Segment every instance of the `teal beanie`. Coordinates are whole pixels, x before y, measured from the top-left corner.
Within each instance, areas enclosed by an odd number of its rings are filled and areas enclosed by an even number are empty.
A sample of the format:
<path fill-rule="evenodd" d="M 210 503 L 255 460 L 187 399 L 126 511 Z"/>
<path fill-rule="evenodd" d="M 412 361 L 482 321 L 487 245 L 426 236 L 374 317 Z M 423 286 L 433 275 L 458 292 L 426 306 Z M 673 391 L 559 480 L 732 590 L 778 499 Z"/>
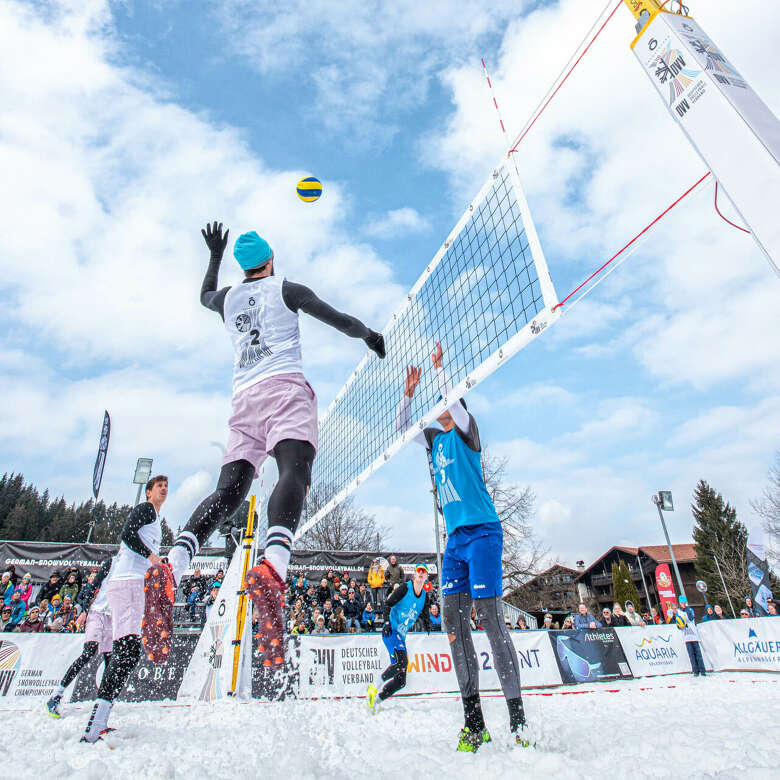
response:
<path fill-rule="evenodd" d="M 246 270 L 260 266 L 270 260 L 273 255 L 273 251 L 268 243 L 254 231 L 250 231 L 239 236 L 234 245 L 234 256 L 242 269 Z"/>

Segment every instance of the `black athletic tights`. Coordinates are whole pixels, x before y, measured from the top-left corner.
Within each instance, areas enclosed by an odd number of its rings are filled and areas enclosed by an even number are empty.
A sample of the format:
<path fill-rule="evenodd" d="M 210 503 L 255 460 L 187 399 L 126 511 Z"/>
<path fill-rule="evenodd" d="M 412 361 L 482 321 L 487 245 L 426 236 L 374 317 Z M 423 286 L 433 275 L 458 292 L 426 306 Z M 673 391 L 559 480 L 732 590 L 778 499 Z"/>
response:
<path fill-rule="evenodd" d="M 73 662 L 66 672 L 60 683 L 65 689 L 73 681 L 81 670 L 97 652 L 99 648 L 98 642 L 90 641 L 84 643 L 82 652 L 78 658 Z M 105 667 L 104 672 L 109 666 L 112 652 L 104 653 L 103 659 Z"/>
<path fill-rule="evenodd" d="M 316 449 L 308 442 L 285 438 L 274 446 L 274 457 L 278 465 L 279 478 L 268 501 L 268 527 L 282 526 L 294 532 L 300 518 L 307 490 L 311 481 L 311 471 Z M 206 542 L 218 525 L 236 510 L 249 492 L 254 476 L 254 467 L 247 460 L 238 460 L 223 466 L 214 492 L 200 503 L 183 530 L 195 535 L 200 547 Z"/>
<path fill-rule="evenodd" d="M 398 648 L 395 652 L 395 661 L 381 674 L 382 680 L 387 681 L 379 694 L 379 698 L 383 700 L 388 698 L 403 688 L 406 684 L 408 660 L 407 652 Z"/>
<path fill-rule="evenodd" d="M 141 657 L 142 649 L 141 638 L 137 635 L 127 635 L 113 642 L 113 650 L 108 668 L 104 672 L 96 698 L 113 701 L 123 689 L 125 683 Z"/>

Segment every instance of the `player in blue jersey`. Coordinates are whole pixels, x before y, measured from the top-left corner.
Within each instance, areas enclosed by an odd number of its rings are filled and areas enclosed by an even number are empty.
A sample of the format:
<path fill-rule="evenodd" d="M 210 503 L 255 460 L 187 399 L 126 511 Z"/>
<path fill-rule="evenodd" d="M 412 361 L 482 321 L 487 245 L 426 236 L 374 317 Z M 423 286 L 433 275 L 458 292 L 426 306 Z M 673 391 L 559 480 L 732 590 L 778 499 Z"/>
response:
<path fill-rule="evenodd" d="M 406 683 L 408 660 L 406 645 L 406 634 L 421 616 L 426 619 L 429 608 L 425 583 L 428 578 L 428 566 L 420 562 L 416 567 L 411 582 L 405 582 L 394 589 L 385 602 L 385 610 L 389 609 L 389 615 L 383 626 L 383 640 L 390 656 L 391 664 L 381 675 L 384 684 L 380 692 L 373 683 L 369 685 L 367 695 L 369 708 L 375 710 L 380 703 L 402 689 Z"/>
<path fill-rule="evenodd" d="M 502 607 L 502 567 L 503 533 L 500 520 L 485 484 L 481 461 L 481 445 L 477 424 L 463 401 L 457 401 L 438 418 L 439 427 L 426 427 L 414 440 L 430 450 L 435 470 L 436 489 L 444 517 L 448 536 L 442 567 L 443 616 L 464 707 L 465 723 L 460 735 L 458 750 L 472 752 L 491 738 L 485 726 L 479 694 L 478 664 L 469 623 L 473 604 L 479 621 L 486 631 L 493 652 L 494 664 L 509 708 L 510 729 L 519 745 L 526 746 L 530 744 L 522 701 L 518 657 L 505 625 Z M 407 430 L 411 421 L 411 401 L 423 371 L 420 367 L 409 366 L 396 421 L 397 430 Z M 443 351 L 438 342 L 432 357 L 442 397 L 447 398 L 450 392 L 443 366 Z"/>

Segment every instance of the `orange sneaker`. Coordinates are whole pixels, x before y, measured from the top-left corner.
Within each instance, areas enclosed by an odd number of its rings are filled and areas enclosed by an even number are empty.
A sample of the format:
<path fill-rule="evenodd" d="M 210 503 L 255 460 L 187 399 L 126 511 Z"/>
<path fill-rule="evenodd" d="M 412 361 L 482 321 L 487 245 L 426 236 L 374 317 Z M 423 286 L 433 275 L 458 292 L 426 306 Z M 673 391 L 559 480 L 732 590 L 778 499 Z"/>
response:
<path fill-rule="evenodd" d="M 151 661 L 158 663 L 165 661 L 169 655 L 173 633 L 173 607 L 176 589 L 170 564 L 164 562 L 159 565 L 152 565 L 145 574 L 144 587 L 145 598 L 141 637 L 144 652 Z"/>
<path fill-rule="evenodd" d="M 271 564 L 264 560 L 248 572 L 244 586 L 258 613 L 258 631 L 256 636 L 261 664 L 266 668 L 277 669 L 282 668 L 285 662 L 284 643 L 284 622 L 283 615 L 285 584 Z"/>

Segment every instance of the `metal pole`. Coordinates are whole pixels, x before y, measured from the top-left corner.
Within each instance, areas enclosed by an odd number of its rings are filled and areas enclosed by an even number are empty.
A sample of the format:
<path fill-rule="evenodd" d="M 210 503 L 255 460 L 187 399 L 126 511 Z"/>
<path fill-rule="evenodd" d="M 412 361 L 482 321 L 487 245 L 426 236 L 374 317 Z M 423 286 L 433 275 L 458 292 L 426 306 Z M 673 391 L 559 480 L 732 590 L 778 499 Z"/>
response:
<path fill-rule="evenodd" d="M 644 590 L 646 595 L 647 604 L 647 608 L 648 612 L 651 612 L 652 605 L 651 602 L 648 588 L 645 579 L 641 562 L 639 555 L 636 556 L 636 557 L 643 585 Z"/>
<path fill-rule="evenodd" d="M 668 547 L 671 559 L 677 580 L 680 592 L 680 595 L 686 596 L 684 588 L 679 570 L 670 540 L 661 508 L 660 503 L 656 503 L 657 508 Z"/>
<path fill-rule="evenodd" d="M 143 484 L 139 483 L 134 505 L 135 506 L 136 506 L 140 503 L 141 495 Z"/>
<path fill-rule="evenodd" d="M 723 587 L 724 591 L 727 597 L 732 614 L 733 618 L 736 618 L 736 614 L 727 589 L 726 584 L 721 571 L 717 557 L 714 554 L 713 556 Z"/>
<path fill-rule="evenodd" d="M 441 540 L 439 522 L 439 506 L 438 497 L 436 489 L 435 473 L 431 451 L 426 447 L 426 452 L 428 460 L 429 470 L 432 485 L 431 490 L 433 498 L 434 522 L 436 540 L 437 574 L 439 585 L 439 598 L 441 603 L 442 597 L 442 569 L 441 546 Z M 440 616 L 442 623 L 442 631 L 445 631 L 443 611 L 440 603 Z"/>

